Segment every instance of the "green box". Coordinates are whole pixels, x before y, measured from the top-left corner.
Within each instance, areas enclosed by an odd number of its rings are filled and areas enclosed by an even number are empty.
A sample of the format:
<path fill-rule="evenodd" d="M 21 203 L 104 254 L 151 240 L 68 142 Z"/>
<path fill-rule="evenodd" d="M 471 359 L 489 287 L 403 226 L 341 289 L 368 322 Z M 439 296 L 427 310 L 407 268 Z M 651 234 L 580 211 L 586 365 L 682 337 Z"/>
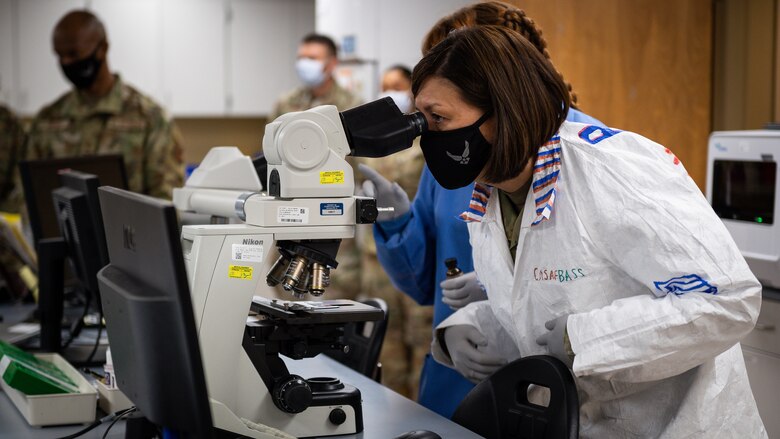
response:
<path fill-rule="evenodd" d="M 48 361 L 40 359 L 12 345 L 0 341 L 0 377 L 10 386 L 27 395 L 78 393 L 78 386 L 54 364 Z"/>

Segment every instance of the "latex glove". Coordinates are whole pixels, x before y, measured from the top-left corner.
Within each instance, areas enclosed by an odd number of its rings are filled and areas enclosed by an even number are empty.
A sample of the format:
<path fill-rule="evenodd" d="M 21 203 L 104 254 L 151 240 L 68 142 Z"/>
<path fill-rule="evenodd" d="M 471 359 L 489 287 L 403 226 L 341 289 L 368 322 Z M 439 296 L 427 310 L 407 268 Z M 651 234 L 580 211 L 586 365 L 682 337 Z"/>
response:
<path fill-rule="evenodd" d="M 507 363 L 498 356 L 485 352 L 488 345 L 488 339 L 473 326 L 469 325 L 456 325 L 445 328 L 443 336 L 446 348 L 456 370 L 473 383 L 479 383 Z"/>
<path fill-rule="evenodd" d="M 550 355 L 554 356 L 564 362 L 568 367 L 572 367 L 574 353 L 573 355 L 566 330 L 568 315 L 564 315 L 546 322 L 544 327 L 549 331 L 538 337 L 536 343 L 541 346 L 547 346 Z"/>
<path fill-rule="evenodd" d="M 405 191 L 395 182 L 391 182 L 385 178 L 375 170 L 362 163 L 357 166 L 359 170 L 366 178 L 362 187 L 365 196 L 376 198 L 377 202 L 377 207 L 394 207 L 394 212 L 380 212 L 377 218 L 377 222 L 389 221 L 397 218 L 407 213 L 410 209 L 410 201 Z"/>
<path fill-rule="evenodd" d="M 487 300 L 487 295 L 485 289 L 478 280 L 475 272 L 470 272 L 462 275 L 444 280 L 440 284 L 443 296 L 442 302 L 448 305 L 455 310 L 459 309 L 474 301 Z"/>

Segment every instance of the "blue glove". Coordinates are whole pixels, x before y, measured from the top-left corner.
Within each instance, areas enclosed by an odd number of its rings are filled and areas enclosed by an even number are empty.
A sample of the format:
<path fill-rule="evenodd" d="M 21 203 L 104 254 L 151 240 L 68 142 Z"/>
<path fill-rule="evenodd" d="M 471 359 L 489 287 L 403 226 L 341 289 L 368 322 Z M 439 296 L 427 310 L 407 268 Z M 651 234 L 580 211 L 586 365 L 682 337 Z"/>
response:
<path fill-rule="evenodd" d="M 357 166 L 359 170 L 366 178 L 362 187 L 363 192 L 366 196 L 376 198 L 377 202 L 377 207 L 391 207 L 395 210 L 392 212 L 380 212 L 377 218 L 378 222 L 393 220 L 407 213 L 410 209 L 410 201 L 406 193 L 397 182 L 391 182 L 384 177 L 375 170 L 362 163 Z"/>
<path fill-rule="evenodd" d="M 443 296 L 442 302 L 448 305 L 454 310 L 459 309 L 474 301 L 481 301 L 487 299 L 487 295 L 482 285 L 478 280 L 475 272 L 470 272 L 462 275 L 444 280 L 440 284 Z"/>
<path fill-rule="evenodd" d="M 445 351 L 448 352 L 454 367 L 460 374 L 475 384 L 481 381 L 506 364 L 504 359 L 496 355 L 484 351 L 488 345 L 488 341 L 484 335 L 478 331 L 476 327 L 469 325 L 456 325 L 445 328 L 443 338 Z"/>
<path fill-rule="evenodd" d="M 568 336 L 566 329 L 568 315 L 564 315 L 546 322 L 544 327 L 549 331 L 536 339 L 536 343 L 541 346 L 547 346 L 549 354 L 561 360 L 571 369 L 574 355 L 568 342 Z"/>

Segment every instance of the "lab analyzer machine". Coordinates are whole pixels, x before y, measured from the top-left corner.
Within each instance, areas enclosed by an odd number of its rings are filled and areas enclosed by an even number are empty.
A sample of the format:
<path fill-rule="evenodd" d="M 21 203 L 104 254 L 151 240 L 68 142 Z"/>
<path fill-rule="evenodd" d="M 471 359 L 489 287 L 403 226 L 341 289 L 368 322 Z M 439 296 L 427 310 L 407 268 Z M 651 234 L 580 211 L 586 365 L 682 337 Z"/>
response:
<path fill-rule="evenodd" d="M 213 148 L 182 189 L 174 189 L 173 200 L 177 210 L 227 219 L 227 224 L 184 225 L 181 239 L 215 427 L 250 437 L 267 438 L 276 429 L 297 437 L 349 434 L 362 431 L 361 400 L 359 390 L 332 377 L 302 377 L 289 373 L 280 355 L 295 359 L 310 357 L 326 351 L 350 349 L 342 342 L 343 327 L 350 322 L 381 320 L 383 311 L 351 301 L 323 300 L 331 278 L 338 271 L 336 256 L 341 240 L 355 237 L 356 225 L 373 223 L 379 211 L 374 198 L 355 196 L 353 168 L 345 161 L 345 156 L 382 157 L 407 148 L 427 127 L 422 114 L 402 114 L 388 97 L 340 113 L 335 106 L 321 106 L 310 110 L 284 114 L 266 126 L 262 149 L 267 163 L 266 192 L 254 163 L 235 148 Z M 281 286 L 293 301 L 260 297 L 266 286 Z M 264 260 L 274 247 L 281 254 L 266 273 Z"/>
<path fill-rule="evenodd" d="M 780 130 L 753 130 L 749 131 L 729 131 L 713 132 L 709 138 L 707 172 L 707 199 L 730 233 L 754 274 L 766 286 L 780 289 L 780 227 L 777 209 L 780 204 L 780 190 L 778 186 L 777 164 L 780 157 Z"/>

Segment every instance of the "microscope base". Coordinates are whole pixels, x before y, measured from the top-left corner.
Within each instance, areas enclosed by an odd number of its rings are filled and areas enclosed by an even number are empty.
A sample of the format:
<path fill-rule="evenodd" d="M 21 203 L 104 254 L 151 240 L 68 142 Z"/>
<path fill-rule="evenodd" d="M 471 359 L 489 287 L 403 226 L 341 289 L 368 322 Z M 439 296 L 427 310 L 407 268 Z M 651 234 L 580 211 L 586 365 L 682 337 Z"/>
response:
<path fill-rule="evenodd" d="M 322 403 L 322 406 L 312 406 L 303 412 L 294 415 L 284 414 L 287 419 L 288 427 L 295 425 L 296 431 L 287 431 L 283 432 L 277 428 L 283 426 L 278 424 L 276 428 L 266 425 L 259 419 L 257 423 L 235 415 L 226 405 L 211 398 L 211 408 L 214 427 L 255 439 L 279 439 L 287 436 L 303 438 L 312 437 L 324 437 L 358 433 L 363 430 L 362 419 L 362 408 L 360 404 L 360 392 L 353 388 L 357 392 L 357 404 L 330 404 L 326 401 L 317 401 L 316 393 L 314 404 Z M 345 421 L 341 426 L 334 424 L 331 418 L 338 420 L 341 412 Z M 352 424 L 356 428 L 348 429 L 340 428 L 345 424 Z"/>

